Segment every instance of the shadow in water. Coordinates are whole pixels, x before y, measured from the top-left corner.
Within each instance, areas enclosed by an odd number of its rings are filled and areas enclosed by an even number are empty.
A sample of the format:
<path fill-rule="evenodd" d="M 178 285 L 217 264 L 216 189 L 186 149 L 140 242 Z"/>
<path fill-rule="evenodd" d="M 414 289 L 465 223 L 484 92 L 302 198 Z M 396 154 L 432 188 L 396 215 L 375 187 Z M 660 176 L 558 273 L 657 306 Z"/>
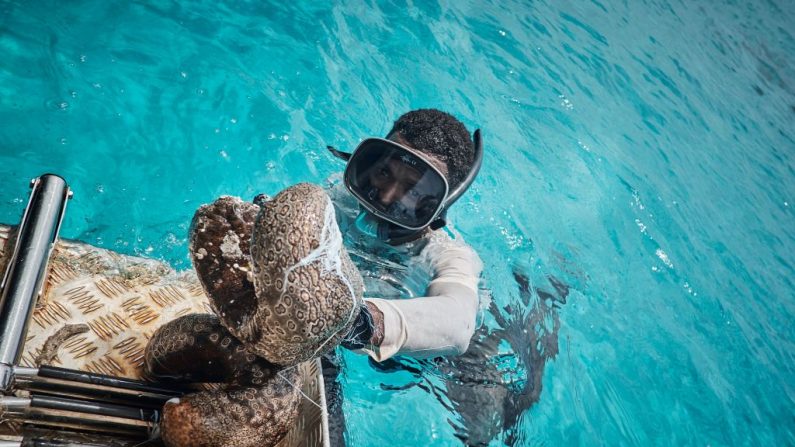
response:
<path fill-rule="evenodd" d="M 566 303 L 570 288 L 554 276 L 547 276 L 545 288 L 533 286 L 529 276 L 519 267 L 514 267 L 513 275 L 518 287 L 520 301 L 500 308 L 492 302 L 489 309 L 497 324 L 496 328 L 481 327 L 474 336 L 467 352 L 461 356 L 420 361 L 406 358 L 395 358 L 380 363 L 369 361 L 373 368 L 386 373 L 398 371 L 410 372 L 416 380 L 397 387 L 382 384 L 383 390 L 404 389 L 416 386 L 435 396 L 442 405 L 459 417 L 449 421 L 456 431 L 456 435 L 465 445 L 484 446 L 495 439 L 500 439 L 508 446 L 517 444 L 516 425 L 521 415 L 538 401 L 541 393 L 543 372 L 547 361 L 555 358 L 558 352 L 559 308 Z M 435 370 L 443 379 L 441 386 L 428 379 L 428 372 Z"/>

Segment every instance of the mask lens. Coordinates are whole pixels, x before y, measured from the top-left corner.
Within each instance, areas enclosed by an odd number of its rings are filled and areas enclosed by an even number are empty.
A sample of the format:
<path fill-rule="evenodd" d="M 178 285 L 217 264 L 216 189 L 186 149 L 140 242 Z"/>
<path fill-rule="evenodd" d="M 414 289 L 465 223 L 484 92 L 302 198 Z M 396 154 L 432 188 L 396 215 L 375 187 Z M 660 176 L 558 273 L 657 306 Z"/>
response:
<path fill-rule="evenodd" d="M 376 215 L 400 226 L 413 229 L 419 229 L 429 224 L 443 205 L 448 189 L 447 182 L 437 169 L 407 149 L 391 141 L 378 139 L 367 139 L 359 146 L 348 163 L 345 174 L 345 181 L 349 189 L 365 207 Z"/>

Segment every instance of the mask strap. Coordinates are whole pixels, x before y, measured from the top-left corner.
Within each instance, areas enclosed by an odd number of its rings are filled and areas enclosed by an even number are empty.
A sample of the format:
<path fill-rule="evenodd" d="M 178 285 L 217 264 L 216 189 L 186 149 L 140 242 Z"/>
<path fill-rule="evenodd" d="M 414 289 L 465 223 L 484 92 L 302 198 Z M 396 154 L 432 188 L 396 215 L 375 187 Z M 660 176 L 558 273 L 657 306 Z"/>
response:
<path fill-rule="evenodd" d="M 447 209 L 461 197 L 468 189 L 474 181 L 482 165 L 483 153 L 481 130 L 477 129 L 474 133 L 474 146 L 475 151 L 472 168 L 465 178 L 449 195 L 444 208 Z"/>
<path fill-rule="evenodd" d="M 351 158 L 352 154 L 350 153 L 341 151 L 332 146 L 327 146 L 327 150 L 333 155 L 336 157 L 345 161 L 347 161 Z"/>
<path fill-rule="evenodd" d="M 432 230 L 436 230 L 446 226 L 446 213 L 450 206 L 456 202 L 469 188 L 474 181 L 482 165 L 483 154 L 482 139 L 480 129 L 476 129 L 474 133 L 474 143 L 475 149 L 473 165 L 470 171 L 463 181 L 451 192 L 445 204 L 444 209 L 438 217 L 428 225 Z"/>

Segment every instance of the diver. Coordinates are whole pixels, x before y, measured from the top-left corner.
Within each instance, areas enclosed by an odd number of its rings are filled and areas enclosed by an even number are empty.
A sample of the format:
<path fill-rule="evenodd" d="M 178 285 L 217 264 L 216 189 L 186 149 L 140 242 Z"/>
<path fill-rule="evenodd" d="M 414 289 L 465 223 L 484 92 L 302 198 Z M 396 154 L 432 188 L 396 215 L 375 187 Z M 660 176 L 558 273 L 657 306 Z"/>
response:
<path fill-rule="evenodd" d="M 343 175 L 332 178 L 328 190 L 336 209 L 337 220 L 348 252 L 365 280 L 365 300 L 358 318 L 342 344 L 345 348 L 369 355 L 371 363 L 379 365 L 404 355 L 418 359 L 461 355 L 467 350 L 476 328 L 476 319 L 481 305 L 478 292 L 482 263 L 476 252 L 446 225 L 447 211 L 470 187 L 479 171 L 483 155 L 479 129 L 472 136 L 463 124 L 450 114 L 434 109 L 419 109 L 407 113 L 398 118 L 385 138 L 368 138 L 362 141 L 353 153 L 346 153 L 329 146 L 331 153 L 347 162 Z M 344 445 L 345 422 L 342 410 L 342 390 L 339 382 L 340 356 L 333 352 L 322 359 L 332 445 Z"/>
<path fill-rule="evenodd" d="M 558 354 L 558 307 L 566 302 L 570 287 L 552 274 L 542 274 L 553 288 L 550 292 L 540 279 L 532 282 L 531 273 L 522 263 L 512 267 L 520 301 L 500 307 L 478 288 L 483 265 L 476 252 L 447 226 L 447 211 L 468 190 L 480 170 L 483 154 L 480 129 L 471 134 L 458 119 L 437 109 L 420 109 L 401 115 L 385 138 L 366 138 L 351 155 L 329 147 L 333 154 L 347 161 L 343 177 L 332 181 L 329 190 L 348 252 L 365 280 L 365 298 L 361 313 L 341 346 L 369 355 L 371 367 L 382 372 L 406 371 L 415 379 L 405 386 L 419 386 L 459 414 L 450 421 L 464 445 L 485 446 L 499 435 L 507 446 L 521 443 L 515 428 L 521 414 L 539 400 L 545 364 Z M 345 424 L 341 409 L 342 393 L 336 378 L 340 364 L 333 354 L 322 358 L 326 387 L 332 445 L 344 445 Z M 444 398 L 423 376 L 427 367 L 446 378 Z M 495 320 L 493 325 L 480 324 L 487 312 Z M 498 359 L 514 359 L 503 365 Z"/>
<path fill-rule="evenodd" d="M 332 188 L 331 195 L 337 208 L 338 219 L 352 258 L 366 279 L 365 306 L 342 346 L 367 353 L 373 360 L 381 362 L 397 354 L 418 358 L 459 355 L 465 352 L 474 333 L 479 306 L 478 287 L 482 264 L 476 252 L 452 231 L 445 228 L 448 209 L 470 188 L 482 163 L 482 146 L 479 129 L 475 131 L 473 140 L 465 126 L 452 115 L 433 109 L 419 109 L 401 115 L 385 138 L 366 138 L 351 155 L 328 147 L 337 156 L 347 161 L 342 183 L 345 188 Z"/>

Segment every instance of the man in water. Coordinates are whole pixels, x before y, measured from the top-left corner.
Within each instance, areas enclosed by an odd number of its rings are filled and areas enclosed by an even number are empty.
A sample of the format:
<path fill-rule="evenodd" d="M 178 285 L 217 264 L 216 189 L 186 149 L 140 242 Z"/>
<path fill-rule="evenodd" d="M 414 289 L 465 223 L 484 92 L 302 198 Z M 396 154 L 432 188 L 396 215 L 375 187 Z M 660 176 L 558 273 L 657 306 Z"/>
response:
<path fill-rule="evenodd" d="M 459 356 L 466 351 L 474 333 L 479 305 L 478 286 L 482 263 L 474 250 L 446 225 L 447 210 L 466 192 L 478 173 L 482 159 L 482 149 L 479 130 L 472 136 L 463 124 L 452 115 L 433 109 L 420 109 L 405 114 L 397 120 L 385 138 L 367 138 L 350 154 L 328 147 L 332 153 L 347 161 L 344 176 L 333 180 L 329 191 L 336 208 L 338 222 L 350 255 L 365 280 L 365 304 L 354 326 L 343 343 L 344 347 L 369 355 L 375 365 L 394 363 L 393 356 L 426 358 Z M 341 409 L 342 396 L 337 379 L 339 368 L 338 358 L 332 355 L 323 358 L 331 426 L 332 445 L 343 445 L 344 421 Z"/>
<path fill-rule="evenodd" d="M 482 264 L 476 253 L 453 232 L 445 228 L 447 211 L 471 185 L 480 167 L 482 152 L 479 130 L 474 133 L 474 141 L 464 125 L 453 116 L 435 109 L 419 109 L 401 116 L 385 138 L 366 138 L 351 155 L 330 148 L 333 153 L 348 161 L 342 181 L 346 189 L 332 188 L 331 193 L 337 207 L 340 224 L 354 261 L 365 276 L 367 298 L 359 318 L 343 346 L 365 352 L 374 360 L 380 362 L 396 355 L 406 355 L 417 358 L 458 355 L 465 352 L 474 333 L 478 304 L 478 285 Z"/>
<path fill-rule="evenodd" d="M 445 227 L 446 212 L 467 190 L 478 173 L 483 156 L 479 130 L 471 136 L 463 124 L 452 116 L 436 109 L 415 110 L 399 117 L 385 139 L 369 138 L 362 141 L 352 155 L 329 148 L 334 154 L 348 161 L 343 178 L 332 182 L 330 191 L 348 252 L 365 280 L 365 306 L 343 346 L 370 355 L 372 367 L 382 372 L 405 371 L 414 378 L 402 388 L 416 385 L 438 398 L 443 405 L 458 414 L 449 420 L 456 429 L 456 436 L 467 445 L 487 445 L 498 436 L 509 446 L 520 442 L 515 427 L 521 415 L 540 398 L 544 365 L 558 353 L 558 307 L 566 302 L 570 287 L 549 273 L 532 282 L 529 271 L 521 264 L 512 267 L 520 301 L 497 306 L 494 302 L 480 303 L 478 287 L 482 264 L 476 253 L 453 231 Z M 332 356 L 323 359 L 333 445 L 344 445 L 340 390 L 336 377 L 339 366 Z M 447 379 L 444 392 L 424 376 L 427 368 Z M 476 324 L 479 309 L 486 310 L 494 320 L 492 327 Z"/>

